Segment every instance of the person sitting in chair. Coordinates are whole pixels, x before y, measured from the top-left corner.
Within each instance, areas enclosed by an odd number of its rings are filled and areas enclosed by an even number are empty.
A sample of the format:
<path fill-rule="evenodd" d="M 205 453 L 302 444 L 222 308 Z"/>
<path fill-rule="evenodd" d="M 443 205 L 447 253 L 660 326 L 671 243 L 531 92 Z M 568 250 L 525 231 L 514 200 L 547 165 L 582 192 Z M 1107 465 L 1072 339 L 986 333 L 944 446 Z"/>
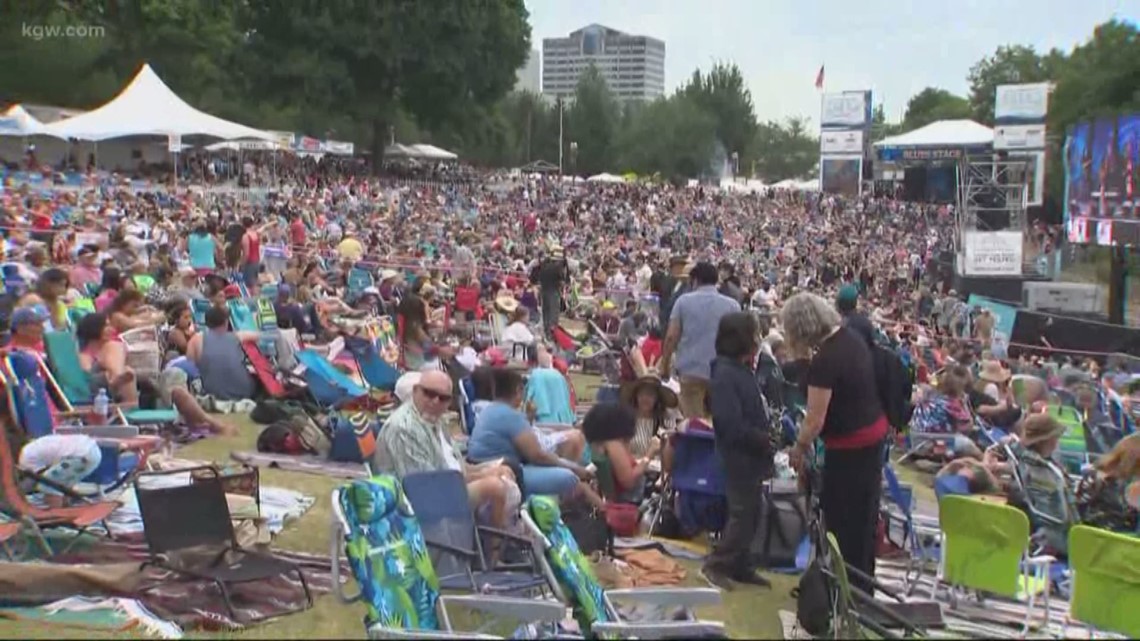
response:
<path fill-rule="evenodd" d="M 1067 556 L 1068 534 L 1070 527 L 1079 520 L 1079 512 L 1074 494 L 1063 469 L 1053 458 L 1059 448 L 1060 440 L 1067 428 L 1055 418 L 1046 414 L 1035 414 L 1025 419 L 1022 424 L 1023 436 L 1019 442 L 1012 442 L 1011 449 L 1016 460 L 1017 476 L 1023 485 L 1011 492 L 1010 503 L 1026 509 L 1033 528 L 1034 536 L 1043 543 L 1048 553 L 1061 557 Z"/>
<path fill-rule="evenodd" d="M 256 382 L 246 368 L 242 341 L 258 341 L 261 335 L 256 332 L 232 332 L 229 327 L 230 319 L 229 311 L 224 307 L 215 306 L 207 310 L 205 317 L 207 330 L 194 335 L 188 342 L 186 354 L 195 364 L 202 375 L 203 391 L 219 400 L 231 400 L 252 399 L 256 392 Z"/>
<path fill-rule="evenodd" d="M 400 479 L 411 473 L 449 469 L 464 472 L 470 504 L 496 528 L 507 529 L 521 502 L 521 495 L 510 467 L 495 459 L 480 465 L 464 464 L 458 456 L 441 419 L 452 401 L 452 381 L 446 374 L 439 370 L 406 373 L 396 385 L 397 395 L 402 404 L 386 421 L 379 435 L 372 463 L 375 473 L 392 473 Z"/>
<path fill-rule="evenodd" d="M 638 433 L 638 420 L 632 408 L 626 405 L 609 403 L 595 405 L 583 419 L 582 430 L 591 450 L 591 457 L 599 472 L 598 483 L 604 497 L 607 501 L 638 503 L 645 494 L 646 475 L 652 460 L 662 449 L 662 440 L 652 436 L 640 457 L 634 454 L 633 445 Z M 607 474 L 608 478 L 602 477 L 603 472 Z"/>

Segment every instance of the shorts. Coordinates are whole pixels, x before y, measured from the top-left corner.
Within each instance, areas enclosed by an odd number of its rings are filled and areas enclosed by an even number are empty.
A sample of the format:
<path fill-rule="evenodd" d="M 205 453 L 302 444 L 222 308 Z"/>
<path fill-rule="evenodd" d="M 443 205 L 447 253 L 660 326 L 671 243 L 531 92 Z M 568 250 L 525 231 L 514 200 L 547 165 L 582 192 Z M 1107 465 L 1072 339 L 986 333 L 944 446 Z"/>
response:
<path fill-rule="evenodd" d="M 679 401 L 681 412 L 685 418 L 705 418 L 709 415 L 705 408 L 708 389 L 708 381 L 700 378 L 681 376 L 680 381 L 680 388 Z"/>
<path fill-rule="evenodd" d="M 539 443 L 543 450 L 550 453 L 554 453 L 558 446 L 566 440 L 570 434 L 570 430 L 558 431 L 549 431 L 536 428 L 536 432 Z"/>
<path fill-rule="evenodd" d="M 573 493 L 579 485 L 579 479 L 575 473 L 565 467 L 549 467 L 523 464 L 522 469 L 524 485 L 528 496 L 537 495 L 551 495 L 561 497 L 566 497 Z"/>

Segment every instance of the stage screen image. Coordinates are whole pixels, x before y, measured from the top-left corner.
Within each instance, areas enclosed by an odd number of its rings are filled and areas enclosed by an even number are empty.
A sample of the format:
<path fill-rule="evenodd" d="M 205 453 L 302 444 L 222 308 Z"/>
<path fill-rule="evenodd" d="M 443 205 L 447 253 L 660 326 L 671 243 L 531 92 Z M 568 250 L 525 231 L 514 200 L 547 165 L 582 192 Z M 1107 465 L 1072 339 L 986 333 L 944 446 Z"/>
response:
<path fill-rule="evenodd" d="M 848 196 L 858 196 L 860 192 L 862 171 L 862 157 L 821 157 L 821 188 L 823 192 Z"/>
<path fill-rule="evenodd" d="M 1115 118 L 1107 118 L 1075 125 L 1068 133 L 1065 154 L 1066 204 L 1066 232 L 1070 242 L 1104 245 L 1140 245 L 1140 196 L 1137 192 L 1140 167 L 1140 113 Z"/>

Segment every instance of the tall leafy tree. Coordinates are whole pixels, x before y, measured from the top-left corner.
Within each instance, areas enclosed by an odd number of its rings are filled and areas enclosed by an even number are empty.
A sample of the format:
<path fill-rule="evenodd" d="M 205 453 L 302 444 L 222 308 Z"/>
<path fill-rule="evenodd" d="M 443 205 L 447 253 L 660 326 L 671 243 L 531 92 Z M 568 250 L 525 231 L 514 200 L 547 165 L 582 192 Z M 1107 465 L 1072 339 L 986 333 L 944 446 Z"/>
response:
<path fill-rule="evenodd" d="M 1019 45 L 1001 46 L 991 55 L 980 60 L 970 69 L 968 78 L 970 86 L 969 102 L 973 120 L 992 126 L 994 119 L 994 106 L 997 86 L 1004 84 L 1017 84 L 1055 81 L 1063 68 L 1066 56 L 1058 48 L 1041 55 L 1031 46 Z"/>
<path fill-rule="evenodd" d="M 591 64 L 582 74 L 576 87 L 573 104 L 565 114 L 565 152 L 575 173 L 594 174 L 613 168 L 616 160 L 613 153 L 621 115 L 620 107 L 612 94 L 599 70 Z M 576 144 L 576 151 L 572 151 L 572 143 Z"/>
<path fill-rule="evenodd" d="M 680 91 L 713 118 L 716 124 L 716 136 L 728 154 L 738 153 L 742 163 L 751 158 L 751 145 L 755 138 L 758 128 L 752 96 L 737 65 L 728 63 L 716 63 L 710 71 L 704 74 L 696 69 L 688 84 Z"/>
<path fill-rule="evenodd" d="M 682 92 L 638 107 L 636 115 L 622 131 L 619 139 L 622 152 L 620 169 L 647 175 L 660 174 L 663 178 L 674 179 L 702 176 L 713 172 L 712 162 L 716 141 L 716 120 L 689 95 Z"/>
<path fill-rule="evenodd" d="M 373 155 L 381 157 L 391 126 L 401 108 L 427 128 L 439 128 L 459 122 L 474 109 L 490 107 L 512 88 L 517 68 L 523 64 L 530 47 L 530 29 L 523 0 L 483 0 L 456 3 L 445 0 L 334 0 L 318 3 L 271 0 L 247 0 L 241 4 L 239 26 L 246 36 L 245 59 L 251 84 L 258 96 L 279 102 L 302 100 L 318 109 L 338 108 L 371 125 Z"/>
<path fill-rule="evenodd" d="M 969 118 L 971 114 L 969 103 L 966 99 L 939 88 L 927 87 L 911 98 L 908 103 L 902 127 L 906 130 L 915 129 L 940 120 L 959 119 Z"/>
<path fill-rule="evenodd" d="M 792 118 L 782 123 L 772 121 L 759 125 L 755 143 L 756 153 L 756 174 L 766 182 L 772 183 L 791 178 L 804 178 L 817 168 L 819 157 L 819 139 L 808 132 L 808 121 L 803 118 Z"/>

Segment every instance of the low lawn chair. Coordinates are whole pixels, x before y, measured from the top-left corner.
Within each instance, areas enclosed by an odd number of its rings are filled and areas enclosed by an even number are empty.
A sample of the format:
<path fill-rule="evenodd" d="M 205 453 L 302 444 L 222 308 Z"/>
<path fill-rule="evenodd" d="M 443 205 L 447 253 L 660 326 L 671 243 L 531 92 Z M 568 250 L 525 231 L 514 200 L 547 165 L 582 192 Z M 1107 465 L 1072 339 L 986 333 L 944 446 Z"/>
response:
<path fill-rule="evenodd" d="M 550 585 L 535 551 L 534 541 L 524 536 L 478 524 L 469 505 L 466 483 L 461 473 L 454 469 L 410 474 L 403 479 L 403 490 L 414 510 L 432 554 L 433 566 L 440 570 L 442 589 L 507 594 L 541 592 Z M 501 556 L 507 556 L 507 546 L 513 546 L 527 560 L 517 563 L 499 563 L 492 565 L 484 551 L 485 538 L 497 539 L 503 549 Z"/>
<path fill-rule="evenodd" d="M 53 556 L 55 552 L 43 534 L 43 529 L 54 528 L 63 528 L 75 530 L 75 536 L 60 552 L 65 552 L 92 526 L 105 523 L 108 516 L 119 507 L 119 503 L 107 501 L 57 508 L 40 507 L 29 502 L 19 484 L 19 470 L 16 457 L 5 434 L 0 436 L 0 511 L 11 519 L 28 526 L 30 536 L 34 536 L 47 556 Z M 2 425 L 3 429 L 9 429 L 7 425 Z"/>
<path fill-rule="evenodd" d="M 327 359 L 311 349 L 298 351 L 296 355 L 298 361 L 304 368 L 302 375 L 308 387 L 309 392 L 318 405 L 328 408 L 334 408 L 351 400 L 368 396 L 369 392 L 339 370 Z"/>
<path fill-rule="evenodd" d="M 720 591 L 709 588 L 651 588 L 604 590 L 599 583 L 588 560 L 580 550 L 571 532 L 562 520 L 557 500 L 548 496 L 532 496 L 526 504 L 521 517 L 527 527 L 542 542 L 544 553 L 544 566 L 559 598 L 572 608 L 581 633 L 587 638 L 623 638 L 678 639 L 700 637 L 725 637 L 724 623 L 696 619 L 691 608 L 720 605 L 721 601 Z M 625 620 L 614 602 L 630 601 L 661 608 L 680 608 L 682 617 L 669 620 L 633 621 Z"/>
<path fill-rule="evenodd" d="M 333 491 L 331 499 L 333 514 L 331 544 L 332 584 L 342 602 L 363 601 L 367 609 L 364 621 L 369 638 L 497 638 L 492 636 L 454 631 L 448 613 L 448 605 L 460 605 L 489 615 L 512 618 L 527 623 L 557 623 L 565 615 L 565 606 L 555 601 L 522 599 L 488 595 L 440 595 L 440 587 L 419 522 L 397 478 L 384 475 L 351 482 Z M 348 596 L 340 580 L 341 556 L 346 557 L 360 591 L 356 595 Z"/>
<path fill-rule="evenodd" d="M 180 575 L 214 583 L 219 589 L 231 620 L 240 621 L 230 597 L 229 586 L 272 578 L 287 574 L 297 574 L 307 602 L 301 610 L 312 607 L 313 599 L 302 570 L 296 565 L 266 553 L 242 548 L 237 541 L 229 508 L 217 468 L 209 465 L 195 468 L 143 473 L 136 480 L 134 486 L 150 557 L 144 565 L 154 565 Z M 196 477 L 190 484 L 171 487 L 146 487 L 146 481 L 161 475 L 188 472 Z"/>
<path fill-rule="evenodd" d="M 903 581 L 904 592 L 909 596 L 918 585 L 927 566 L 931 564 L 937 564 L 942 533 L 937 522 L 919 518 L 915 513 L 915 502 L 912 488 L 900 483 L 892 467 L 887 463 L 882 470 L 886 487 L 885 498 L 898 509 L 898 516 L 887 507 L 888 533 L 892 519 L 899 518 L 903 521 L 904 550 L 908 553 Z"/>
<path fill-rule="evenodd" d="M 204 299 L 191 299 L 190 304 L 192 316 L 195 323 L 198 327 L 204 329 L 205 327 L 205 319 L 206 313 L 212 306 L 211 301 Z"/>
<path fill-rule="evenodd" d="M 79 358 L 79 351 L 74 336 L 67 332 L 44 332 L 44 342 L 51 373 L 58 385 L 66 411 L 74 411 L 75 406 L 91 406 L 93 395 L 87 373 L 82 369 Z M 137 425 L 163 425 L 176 423 L 179 418 L 178 411 L 171 409 L 150 410 L 115 406 L 113 410 L 124 422 Z"/>
<path fill-rule="evenodd" d="M 1070 610 L 1062 629 L 1062 637 L 1066 637 L 1069 622 L 1085 624 L 1089 629 L 1089 638 L 1094 638 L 1093 633 L 1097 630 L 1121 634 L 1129 638 L 1140 638 L 1140 545 L 1140 538 L 1082 525 L 1072 527 L 1069 533 L 1069 561 L 1073 574 Z"/>
<path fill-rule="evenodd" d="M 136 472 L 145 468 L 148 454 L 162 443 L 157 437 L 139 437 L 137 429 L 129 426 L 96 426 L 84 426 L 71 431 L 57 431 L 45 380 L 46 365 L 33 353 L 16 350 L 0 360 L 0 378 L 4 380 L 5 395 L 11 415 L 28 438 L 35 439 L 57 433 L 76 433 L 90 436 L 98 441 L 102 456 L 99 466 L 82 481 L 97 485 L 97 495 L 101 496 L 118 488 L 131 479 Z"/>
<path fill-rule="evenodd" d="M 17 535 L 21 529 L 20 523 L 16 522 L 0 522 L 0 549 L 8 560 L 15 560 L 17 557 L 7 542 Z"/>
<path fill-rule="evenodd" d="M 365 381 L 371 388 L 392 392 L 400 375 L 399 371 L 381 357 L 375 341 L 358 337 L 346 337 L 345 345 L 355 359 L 361 374 Z"/>
<path fill-rule="evenodd" d="M 957 604 L 953 588 L 964 588 L 1026 602 L 1026 615 L 1022 624 L 1022 634 L 1030 630 L 1037 594 L 1043 591 L 1044 625 L 1049 623 L 1050 566 L 1056 559 L 1045 555 L 1033 557 L 1029 556 L 1030 534 L 1029 521 L 1024 512 L 1013 507 L 973 497 L 947 496 L 939 502 L 939 519 L 943 536 L 938 574 L 930 596 L 934 599 L 941 583 L 945 583 L 951 590 L 951 606 Z"/>

